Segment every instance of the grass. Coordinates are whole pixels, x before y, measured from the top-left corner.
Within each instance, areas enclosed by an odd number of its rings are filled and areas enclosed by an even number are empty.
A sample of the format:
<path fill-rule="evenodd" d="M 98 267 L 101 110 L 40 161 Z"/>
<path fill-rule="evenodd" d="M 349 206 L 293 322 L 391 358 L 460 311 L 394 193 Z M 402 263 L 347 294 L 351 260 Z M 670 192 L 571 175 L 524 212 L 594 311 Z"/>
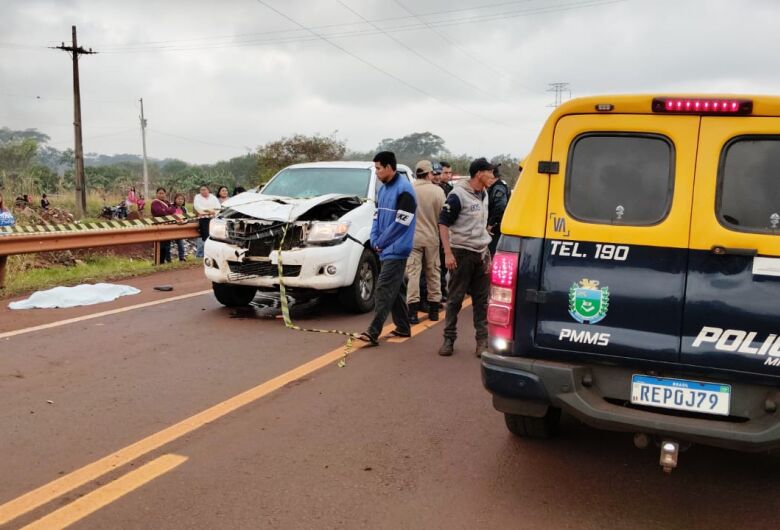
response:
<path fill-rule="evenodd" d="M 87 203 L 87 213 L 86 217 L 93 218 L 98 217 L 103 206 L 114 206 L 125 198 L 117 194 L 113 194 L 109 193 L 103 194 L 91 191 L 87 195 L 86 201 Z M 48 195 L 52 207 L 63 209 L 75 215 L 75 192 L 64 194 Z M 38 202 L 33 205 L 38 207 Z M 146 204 L 150 204 L 149 199 Z M 148 211 L 148 207 L 144 209 Z"/>
<path fill-rule="evenodd" d="M 196 259 L 182 263 L 178 262 L 155 266 L 151 260 L 138 259 L 116 256 L 84 256 L 80 264 L 68 266 L 62 265 L 51 265 L 45 268 L 29 268 L 33 258 L 30 254 L 24 256 L 13 256 L 9 258 L 5 289 L 0 291 L 1 296 L 14 296 L 28 292 L 56 287 L 123 279 L 150 273 L 193 267 L 199 263 Z"/>

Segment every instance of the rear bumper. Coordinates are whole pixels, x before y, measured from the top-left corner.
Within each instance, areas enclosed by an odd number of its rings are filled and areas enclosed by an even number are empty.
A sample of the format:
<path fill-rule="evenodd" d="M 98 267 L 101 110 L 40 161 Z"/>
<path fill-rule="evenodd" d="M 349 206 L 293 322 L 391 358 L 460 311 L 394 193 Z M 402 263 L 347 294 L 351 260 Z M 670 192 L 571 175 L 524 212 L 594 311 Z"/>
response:
<path fill-rule="evenodd" d="M 631 374 L 640 372 L 633 368 L 557 362 L 484 353 L 482 357 L 482 377 L 485 388 L 492 393 L 495 408 L 501 412 L 541 416 L 549 406 L 559 407 L 588 425 L 605 430 L 648 433 L 702 444 L 744 451 L 762 451 L 780 447 L 780 412 L 767 412 L 766 401 L 780 402 L 780 388 L 732 382 L 732 415 L 739 421 L 681 416 L 630 407 Z M 666 373 L 657 375 L 669 377 L 686 377 L 679 374 Z"/>

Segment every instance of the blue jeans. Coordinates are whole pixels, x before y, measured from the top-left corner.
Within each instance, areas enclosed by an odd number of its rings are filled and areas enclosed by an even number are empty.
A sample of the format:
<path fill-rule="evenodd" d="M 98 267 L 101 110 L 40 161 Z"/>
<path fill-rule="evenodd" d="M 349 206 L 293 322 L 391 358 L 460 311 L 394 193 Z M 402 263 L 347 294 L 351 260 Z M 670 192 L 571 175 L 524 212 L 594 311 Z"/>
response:
<path fill-rule="evenodd" d="M 184 240 L 180 239 L 179 240 L 175 240 L 175 241 L 177 248 L 178 253 L 178 257 L 180 261 L 184 261 L 186 257 L 185 250 Z"/>
<path fill-rule="evenodd" d="M 204 256 L 204 248 L 205 240 L 204 240 L 199 237 L 197 238 L 196 257 L 197 258 L 203 258 Z"/>
<path fill-rule="evenodd" d="M 381 269 L 378 277 L 375 298 L 375 316 L 366 332 L 373 338 L 378 338 L 388 314 L 392 312 L 392 319 L 399 332 L 410 333 L 410 326 L 407 302 L 407 287 L 405 277 L 406 259 L 393 259 L 380 262 Z"/>

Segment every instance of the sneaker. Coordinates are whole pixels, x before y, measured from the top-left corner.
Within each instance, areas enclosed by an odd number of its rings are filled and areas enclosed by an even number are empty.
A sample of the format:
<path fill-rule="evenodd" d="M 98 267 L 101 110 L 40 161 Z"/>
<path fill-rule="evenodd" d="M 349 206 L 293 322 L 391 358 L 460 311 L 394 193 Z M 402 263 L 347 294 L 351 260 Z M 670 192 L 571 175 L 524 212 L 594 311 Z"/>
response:
<path fill-rule="evenodd" d="M 487 340 L 483 339 L 481 340 L 477 340 L 477 343 L 475 351 L 476 357 L 480 358 L 483 352 L 486 352 L 488 349 L 488 345 Z"/>
<path fill-rule="evenodd" d="M 445 337 L 443 343 L 438 352 L 439 356 L 449 356 L 453 355 L 454 351 L 454 339 L 449 337 Z"/>

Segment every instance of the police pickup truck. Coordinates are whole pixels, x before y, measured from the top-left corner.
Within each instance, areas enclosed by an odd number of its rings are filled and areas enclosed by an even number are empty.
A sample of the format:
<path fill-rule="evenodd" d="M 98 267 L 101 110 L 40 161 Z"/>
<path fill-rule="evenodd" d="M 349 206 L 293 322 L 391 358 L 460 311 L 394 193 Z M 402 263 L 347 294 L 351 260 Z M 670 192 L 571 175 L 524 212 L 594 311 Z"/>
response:
<path fill-rule="evenodd" d="M 635 433 L 634 442 L 642 448 L 654 440 L 661 448 L 660 463 L 667 472 L 676 467 L 679 447 L 695 443 L 759 452 L 780 447 L 780 212 L 780 97 L 647 95 L 590 97 L 566 102 L 550 116 L 526 161 L 502 222 L 502 237 L 493 264 L 488 315 L 491 350 L 482 356 L 483 382 L 511 432 L 519 436 L 548 437 L 556 431 L 562 410 L 596 428 Z"/>

